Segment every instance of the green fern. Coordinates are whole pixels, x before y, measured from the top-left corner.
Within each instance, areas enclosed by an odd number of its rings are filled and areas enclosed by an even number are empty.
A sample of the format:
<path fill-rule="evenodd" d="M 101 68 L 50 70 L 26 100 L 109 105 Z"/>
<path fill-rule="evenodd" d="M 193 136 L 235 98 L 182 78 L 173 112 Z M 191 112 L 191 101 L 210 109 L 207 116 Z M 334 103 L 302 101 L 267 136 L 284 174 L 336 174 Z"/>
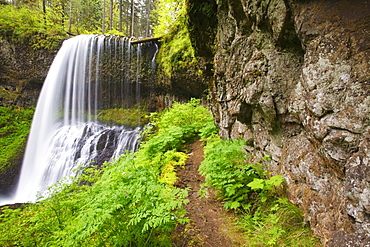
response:
<path fill-rule="evenodd" d="M 216 190 L 220 191 L 222 198 L 227 202 L 223 205 L 227 208 L 235 209 L 242 206 L 242 202 L 247 203 L 252 191 L 248 184 L 252 182 L 255 178 L 260 178 L 263 172 L 258 166 L 246 162 L 247 157 L 243 149 L 245 145 L 245 141 L 241 139 L 235 140 L 226 140 L 220 141 L 220 140 L 209 142 L 205 149 L 205 159 L 202 163 L 199 169 L 200 173 L 206 177 L 206 186 L 213 186 Z"/>
<path fill-rule="evenodd" d="M 16 210 L 4 209 L 0 217 L 0 246 L 7 246 L 172 246 L 169 237 L 172 229 L 178 223 L 184 223 L 188 220 L 185 216 L 183 205 L 187 203 L 187 190 L 175 188 L 173 184 L 176 178 L 174 170 L 176 166 L 185 164 L 186 156 L 183 144 L 188 143 L 199 136 L 203 127 L 213 125 L 213 120 L 207 109 L 199 105 L 199 100 L 193 100 L 186 104 L 175 103 L 172 108 L 154 116 L 152 123 L 156 130 L 147 130 L 145 141 L 136 153 L 126 153 L 120 159 L 107 163 L 99 170 L 94 167 L 83 169 L 79 176 L 73 179 L 72 183 L 56 185 L 49 189 L 51 196 L 35 204 L 24 205 L 24 208 Z"/>
<path fill-rule="evenodd" d="M 204 186 L 212 186 L 220 193 L 220 197 L 225 201 L 224 207 L 235 211 L 241 217 L 237 217 L 240 228 L 245 233 L 247 246 L 314 246 L 319 242 L 312 234 L 310 230 L 303 220 L 302 212 L 295 206 L 288 202 L 286 198 L 280 199 L 276 192 L 278 187 L 285 181 L 281 175 L 268 177 L 266 172 L 259 163 L 251 164 L 246 161 L 248 157 L 243 150 L 245 144 L 244 140 L 239 139 L 235 140 L 221 140 L 213 136 L 212 138 L 207 140 L 207 145 L 205 148 L 205 159 L 202 163 L 199 170 L 206 178 L 206 182 Z"/>

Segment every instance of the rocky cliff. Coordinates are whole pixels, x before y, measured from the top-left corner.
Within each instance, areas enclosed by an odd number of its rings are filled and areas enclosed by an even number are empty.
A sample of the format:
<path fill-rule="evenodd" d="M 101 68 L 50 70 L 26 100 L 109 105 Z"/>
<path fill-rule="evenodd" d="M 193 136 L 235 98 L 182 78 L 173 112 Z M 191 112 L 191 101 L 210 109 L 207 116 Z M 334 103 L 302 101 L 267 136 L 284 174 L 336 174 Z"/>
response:
<path fill-rule="evenodd" d="M 304 210 L 306 220 L 325 246 L 364 246 L 370 242 L 370 65 L 370 1 L 330 0 L 235 0 L 193 1 L 189 0 L 192 30 L 218 30 L 213 36 L 210 31 L 207 40 L 196 32 L 191 33 L 198 52 L 204 59 L 206 68 L 213 64 L 214 75 L 209 77 L 211 93 L 211 106 L 222 136 L 228 138 L 243 138 L 251 145 L 246 150 L 258 157 L 269 155 L 273 158 L 268 168 L 274 174 L 281 174 L 286 178 L 288 198 Z M 211 18 L 199 19 L 197 11 L 203 13 L 213 12 L 218 18 L 213 22 Z M 207 6 L 207 11 L 191 8 L 198 3 Z M 213 48 L 213 52 L 203 53 Z"/>
<path fill-rule="evenodd" d="M 36 50 L 27 45 L 21 44 L 14 44 L 4 39 L 0 39 L 0 105 L 3 106 L 15 105 L 23 107 L 31 106 L 35 106 L 38 98 L 39 93 L 48 71 L 51 64 L 57 51 L 53 51 L 41 49 Z"/>

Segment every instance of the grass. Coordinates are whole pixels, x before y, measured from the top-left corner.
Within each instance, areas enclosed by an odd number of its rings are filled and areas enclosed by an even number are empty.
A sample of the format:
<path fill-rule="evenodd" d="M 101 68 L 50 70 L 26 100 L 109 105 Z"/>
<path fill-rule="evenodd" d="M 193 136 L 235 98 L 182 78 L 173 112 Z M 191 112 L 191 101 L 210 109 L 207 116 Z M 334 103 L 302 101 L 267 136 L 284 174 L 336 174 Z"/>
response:
<path fill-rule="evenodd" d="M 320 246 L 320 242 L 313 234 L 309 227 L 308 223 L 304 222 L 302 211 L 296 206 L 292 204 L 286 199 L 274 198 L 264 203 L 257 202 L 254 209 L 248 210 L 239 213 L 237 220 L 237 225 L 244 233 L 246 241 L 248 247 L 257 246 L 296 246 L 305 247 Z"/>

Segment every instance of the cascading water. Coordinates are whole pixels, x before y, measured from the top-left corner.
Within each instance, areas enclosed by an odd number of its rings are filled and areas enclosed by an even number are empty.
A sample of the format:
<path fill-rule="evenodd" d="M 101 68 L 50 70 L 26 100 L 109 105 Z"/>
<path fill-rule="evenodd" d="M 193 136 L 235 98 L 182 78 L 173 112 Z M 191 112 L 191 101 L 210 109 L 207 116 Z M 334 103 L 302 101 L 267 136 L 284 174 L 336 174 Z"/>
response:
<path fill-rule="evenodd" d="M 138 104 L 140 99 L 139 80 L 139 75 L 133 75 L 132 71 L 140 71 L 140 46 L 136 47 L 131 46 L 129 39 L 121 37 L 107 36 L 81 35 L 65 41 L 57 55 L 50 69 L 39 98 L 34 117 L 17 188 L 13 196 L 0 200 L 0 204 L 36 201 L 39 194 L 46 196 L 46 189 L 62 178 L 69 177 L 75 175 L 77 167 L 84 166 L 93 163 L 101 164 L 120 155 L 126 150 L 137 150 L 140 127 L 133 129 L 122 126 L 110 126 L 98 122 L 97 117 L 100 110 Z"/>

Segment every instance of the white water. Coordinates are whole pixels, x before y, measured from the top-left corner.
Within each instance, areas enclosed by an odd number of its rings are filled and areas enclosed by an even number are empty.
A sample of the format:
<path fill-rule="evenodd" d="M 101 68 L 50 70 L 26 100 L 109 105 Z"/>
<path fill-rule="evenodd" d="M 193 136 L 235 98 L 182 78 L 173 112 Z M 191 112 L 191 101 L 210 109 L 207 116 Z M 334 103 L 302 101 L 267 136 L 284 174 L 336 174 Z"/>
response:
<path fill-rule="evenodd" d="M 18 184 L 16 191 L 10 198 L 0 198 L 0 205 L 12 203 L 29 202 L 36 202 L 39 195 L 46 196 L 48 187 L 54 184 L 62 178 L 74 176 L 78 167 L 93 163 L 100 163 L 115 158 L 127 150 L 136 150 L 140 128 L 128 129 L 122 126 L 108 126 L 98 122 L 96 116 L 102 105 L 109 105 L 104 100 L 110 99 L 107 87 L 114 90 L 118 87 L 115 83 L 112 87 L 113 78 L 102 75 L 101 67 L 104 66 L 106 54 L 110 49 L 110 42 L 120 42 L 114 47 L 126 50 L 118 54 L 115 49 L 115 57 L 125 54 L 129 64 L 131 57 L 130 53 L 133 49 L 128 40 L 123 38 L 87 35 L 81 35 L 65 41 L 57 55 L 50 69 L 40 94 L 34 117 Z M 120 102 L 125 102 L 122 90 L 129 86 L 124 85 L 120 87 Z M 127 82 L 127 78 L 119 80 Z"/>

